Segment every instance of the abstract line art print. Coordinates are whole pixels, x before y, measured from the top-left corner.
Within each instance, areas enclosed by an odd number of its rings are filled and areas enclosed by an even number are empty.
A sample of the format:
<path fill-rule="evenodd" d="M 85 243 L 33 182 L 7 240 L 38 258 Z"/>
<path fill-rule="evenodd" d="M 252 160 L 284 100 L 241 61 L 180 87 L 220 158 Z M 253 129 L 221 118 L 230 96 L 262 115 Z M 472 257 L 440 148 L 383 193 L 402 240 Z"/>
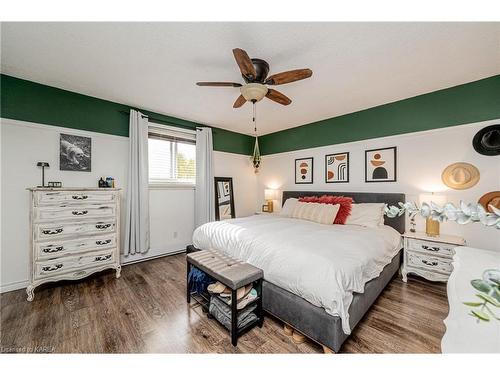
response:
<path fill-rule="evenodd" d="M 344 183 L 349 182 L 349 152 L 342 152 L 344 153 L 329 154 L 325 156 L 325 183 Z"/>

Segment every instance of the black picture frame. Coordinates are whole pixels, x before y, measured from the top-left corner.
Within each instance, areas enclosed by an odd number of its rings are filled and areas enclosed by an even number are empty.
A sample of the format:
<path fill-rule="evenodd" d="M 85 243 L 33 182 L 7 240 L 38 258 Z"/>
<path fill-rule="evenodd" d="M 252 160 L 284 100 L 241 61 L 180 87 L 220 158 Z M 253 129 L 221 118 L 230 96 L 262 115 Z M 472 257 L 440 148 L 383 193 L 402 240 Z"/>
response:
<path fill-rule="evenodd" d="M 365 150 L 365 183 L 375 183 L 392 182 L 396 182 L 397 180 L 397 148 L 398 147 L 394 146 L 393 147 L 377 148 L 375 149 Z M 394 153 L 394 178 L 392 179 L 368 180 L 368 170 L 367 166 L 368 160 L 368 153 L 378 151 L 386 150 L 390 150 L 392 149 Z"/>
<path fill-rule="evenodd" d="M 308 157 L 304 158 L 299 158 L 294 160 L 295 180 L 295 184 L 313 184 L 314 178 L 314 157 Z M 298 181 L 297 168 L 297 161 L 301 161 L 304 160 L 310 161 L 311 169 L 310 173 L 311 175 L 311 180 L 310 182 L 304 181 Z"/>
<path fill-rule="evenodd" d="M 92 150 L 92 138 L 78 135 L 60 133 L 59 146 L 59 170 L 65 171 L 91 172 Z"/>
<path fill-rule="evenodd" d="M 340 153 L 326 154 L 325 157 L 325 183 L 349 183 L 350 173 L 350 153 L 348 152 L 338 152 Z M 328 161 L 327 163 L 328 157 L 339 155 L 345 155 L 343 154 L 347 155 L 347 180 L 343 181 L 328 181 Z"/>
<path fill-rule="evenodd" d="M 215 199 L 215 217 L 216 221 L 220 221 L 219 198 L 222 198 L 226 196 L 224 192 L 220 192 L 218 188 L 220 182 L 225 182 L 229 183 L 229 203 L 231 211 L 231 218 L 235 218 L 234 192 L 233 188 L 233 184 L 232 177 L 214 177 L 215 195 L 214 193 Z"/>

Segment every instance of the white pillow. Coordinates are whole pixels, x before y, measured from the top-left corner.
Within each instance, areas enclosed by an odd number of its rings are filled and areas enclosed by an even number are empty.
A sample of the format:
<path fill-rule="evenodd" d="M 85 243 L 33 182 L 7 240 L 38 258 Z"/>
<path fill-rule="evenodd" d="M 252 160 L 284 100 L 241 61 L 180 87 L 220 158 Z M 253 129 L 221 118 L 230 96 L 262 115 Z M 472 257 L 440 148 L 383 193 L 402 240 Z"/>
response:
<path fill-rule="evenodd" d="M 298 199 L 296 198 L 288 198 L 285 202 L 281 210 L 280 215 L 282 216 L 291 217 L 293 211 L 295 207 L 298 202 Z"/>
<path fill-rule="evenodd" d="M 315 222 L 322 224 L 328 224 L 332 225 L 339 210 L 340 206 L 339 204 L 334 205 L 330 204 L 312 203 L 302 202 L 298 202 L 295 207 L 292 213 L 291 217 Z"/>
<path fill-rule="evenodd" d="M 386 204 L 382 203 L 360 203 L 358 204 L 352 204 L 351 212 L 347 219 L 345 223 L 347 225 L 356 225 L 374 228 L 384 224 L 384 214 L 383 210 Z"/>

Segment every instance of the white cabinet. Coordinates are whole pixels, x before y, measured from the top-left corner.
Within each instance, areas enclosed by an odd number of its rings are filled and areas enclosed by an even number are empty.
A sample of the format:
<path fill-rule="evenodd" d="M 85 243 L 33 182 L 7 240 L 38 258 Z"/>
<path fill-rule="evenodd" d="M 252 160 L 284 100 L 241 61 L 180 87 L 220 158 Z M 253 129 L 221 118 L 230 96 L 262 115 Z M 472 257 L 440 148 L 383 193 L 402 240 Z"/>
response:
<path fill-rule="evenodd" d="M 60 188 L 30 188 L 31 200 L 30 221 L 31 231 L 30 266 L 30 282 L 27 288 L 28 301 L 32 301 L 34 297 L 34 289 L 43 283 L 62 280 L 73 280 L 82 278 L 105 269 L 111 268 L 116 270 L 116 277 L 119 277 L 121 272 L 119 244 L 120 240 L 119 224 L 120 200 L 120 189 Z"/>
<path fill-rule="evenodd" d="M 455 236 L 444 236 L 431 237 L 419 232 L 414 233 L 408 232 L 403 235 L 404 239 L 404 258 L 402 270 L 403 281 L 407 282 L 407 274 L 410 273 L 416 274 L 432 281 L 447 281 L 453 269 L 452 262 L 453 256 L 455 252 L 454 248 L 465 245 L 465 239 Z"/>

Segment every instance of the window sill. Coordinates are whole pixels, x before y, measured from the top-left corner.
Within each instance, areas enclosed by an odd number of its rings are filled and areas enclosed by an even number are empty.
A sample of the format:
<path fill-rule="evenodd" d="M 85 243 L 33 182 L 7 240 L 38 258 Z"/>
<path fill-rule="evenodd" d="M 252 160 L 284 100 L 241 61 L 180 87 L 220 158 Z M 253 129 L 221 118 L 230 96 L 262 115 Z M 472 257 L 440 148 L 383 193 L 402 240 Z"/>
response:
<path fill-rule="evenodd" d="M 191 184 L 149 184 L 149 190 L 193 190 L 195 189 L 195 185 Z"/>

